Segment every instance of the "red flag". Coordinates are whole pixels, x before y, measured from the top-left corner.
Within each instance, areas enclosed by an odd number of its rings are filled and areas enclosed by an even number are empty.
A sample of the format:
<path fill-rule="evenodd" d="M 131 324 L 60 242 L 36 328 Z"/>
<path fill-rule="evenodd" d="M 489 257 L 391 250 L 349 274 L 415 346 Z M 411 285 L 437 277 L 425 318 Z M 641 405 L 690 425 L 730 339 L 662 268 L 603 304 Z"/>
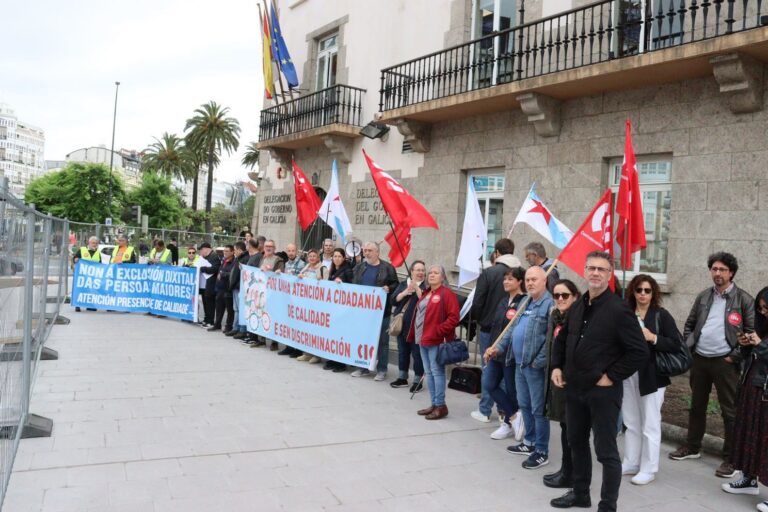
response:
<path fill-rule="evenodd" d="M 371 159 L 367 153 L 362 150 L 368 165 L 383 206 L 396 228 L 401 226 L 416 227 L 426 227 L 439 229 L 438 224 L 426 208 L 422 205 L 404 188 L 393 178 L 385 172 Z"/>
<path fill-rule="evenodd" d="M 587 254 L 593 251 L 603 251 L 613 255 L 612 224 L 612 217 L 611 213 L 612 205 L 612 193 L 609 187 L 585 220 L 559 255 L 558 260 L 572 269 L 579 275 L 583 275 Z M 611 279 L 611 289 L 613 289 L 613 279 Z"/>
<path fill-rule="evenodd" d="M 294 185 L 298 220 L 302 230 L 307 230 L 318 216 L 318 211 L 321 205 L 321 201 L 309 181 L 295 161 L 292 161 L 294 180 Z"/>
<path fill-rule="evenodd" d="M 411 247 L 411 230 L 410 226 L 402 226 L 393 231 L 391 229 L 385 237 L 385 241 L 390 245 L 389 258 L 391 264 L 396 268 L 402 266 L 409 254 Z"/>
<path fill-rule="evenodd" d="M 632 254 L 646 247 L 645 229 L 636 159 L 631 140 L 631 121 L 627 120 L 624 158 L 616 206 L 616 213 L 618 217 L 618 223 L 616 238 L 621 248 L 622 263 L 625 268 L 632 268 Z"/>

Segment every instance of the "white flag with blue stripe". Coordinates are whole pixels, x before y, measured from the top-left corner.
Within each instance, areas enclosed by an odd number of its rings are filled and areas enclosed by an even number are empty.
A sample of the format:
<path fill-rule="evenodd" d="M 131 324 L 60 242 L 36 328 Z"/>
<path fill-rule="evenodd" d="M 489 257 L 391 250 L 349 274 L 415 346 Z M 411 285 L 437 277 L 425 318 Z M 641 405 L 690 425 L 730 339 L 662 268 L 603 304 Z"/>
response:
<path fill-rule="evenodd" d="M 531 188 L 528 195 L 521 208 L 514 222 L 512 229 L 514 229 L 514 225 L 518 223 L 523 223 L 527 224 L 551 243 L 559 249 L 565 247 L 573 235 L 573 232 L 553 215 L 549 209 L 545 206 L 535 192 L 535 183 Z"/>
<path fill-rule="evenodd" d="M 319 217 L 325 221 L 333 230 L 337 232 L 343 243 L 346 243 L 347 236 L 353 231 L 348 217 L 340 198 L 338 180 L 337 164 L 334 159 L 332 167 L 332 174 L 330 186 L 326 196 L 318 212 Z"/>

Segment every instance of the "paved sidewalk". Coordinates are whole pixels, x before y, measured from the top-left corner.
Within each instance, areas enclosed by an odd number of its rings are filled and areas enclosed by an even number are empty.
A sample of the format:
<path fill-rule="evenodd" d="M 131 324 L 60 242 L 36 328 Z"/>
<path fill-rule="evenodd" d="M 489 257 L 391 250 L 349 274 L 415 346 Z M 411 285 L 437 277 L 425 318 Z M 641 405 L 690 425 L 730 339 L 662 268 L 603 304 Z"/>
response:
<path fill-rule="evenodd" d="M 414 413 L 429 402 L 426 390 L 410 402 L 406 388 L 394 390 L 387 384 L 332 373 L 263 349 L 251 349 L 221 335 L 172 320 L 117 313 L 68 312 L 72 324 L 54 327 L 49 345 L 59 351 L 60 361 L 42 361 L 31 410 L 55 420 L 52 438 L 22 440 L 3 511 L 152 512 L 181 511 L 389 511 L 393 512 L 551 510 L 548 501 L 562 493 L 542 486 L 541 475 L 557 469 L 559 458 L 559 427 L 553 424 L 552 463 L 541 471 L 522 470 L 522 457 L 509 456 L 503 448 L 512 442 L 490 440 L 493 424 L 482 425 L 468 416 L 477 401 L 469 395 L 448 391 L 449 418 L 435 422 L 426 421 Z M 718 462 L 712 458 L 674 463 L 664 457 L 657 482 L 642 488 L 623 481 L 619 509 L 651 511 L 753 511 L 758 497 L 726 495 L 719 487 L 724 481 L 712 475 Z M 592 500 L 598 502 L 600 466 L 596 464 Z"/>

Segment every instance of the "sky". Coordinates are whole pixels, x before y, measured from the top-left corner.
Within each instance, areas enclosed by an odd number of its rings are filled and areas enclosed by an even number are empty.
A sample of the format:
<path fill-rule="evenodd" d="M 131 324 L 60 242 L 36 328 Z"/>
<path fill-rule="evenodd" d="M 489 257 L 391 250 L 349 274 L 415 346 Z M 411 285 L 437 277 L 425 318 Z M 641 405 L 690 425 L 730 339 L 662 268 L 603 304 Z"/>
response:
<path fill-rule="evenodd" d="M 165 132 L 182 134 L 185 122 L 199 106 L 212 100 L 231 109 L 229 115 L 240 121 L 241 135 L 239 153 L 223 159 L 216 176 L 226 181 L 248 179 L 239 162 L 246 145 L 258 139 L 258 119 L 263 94 L 258 5 L 254 0 L 219 0 L 215 2 L 199 0 L 69 0 L 36 0 L 31 2 L 5 2 L 3 9 L 3 39 L 5 43 L 0 59 L 0 100 L 14 109 L 19 120 L 44 129 L 46 138 L 45 155 L 46 160 L 63 160 L 66 154 L 83 147 L 111 144 L 116 81 L 120 82 L 117 104 L 115 148 L 143 150 Z"/>

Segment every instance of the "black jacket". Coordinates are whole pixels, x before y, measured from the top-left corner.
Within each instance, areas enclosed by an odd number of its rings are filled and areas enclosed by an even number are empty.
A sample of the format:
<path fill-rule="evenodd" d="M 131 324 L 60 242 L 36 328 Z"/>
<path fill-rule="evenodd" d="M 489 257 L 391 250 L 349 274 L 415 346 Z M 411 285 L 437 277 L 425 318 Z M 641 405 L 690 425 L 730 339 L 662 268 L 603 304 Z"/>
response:
<path fill-rule="evenodd" d="M 526 294 L 518 294 L 514 299 L 512 305 L 509 305 L 509 295 L 507 293 L 498 303 L 495 312 L 490 332 L 491 334 L 491 343 L 493 343 L 499 336 L 509 322 L 511 318 L 508 317 L 508 311 L 517 309 L 525 295 Z"/>
<path fill-rule="evenodd" d="M 741 351 L 744 362 L 744 369 L 742 375 L 742 384 L 746 383 L 752 365 L 758 365 L 756 372 L 752 377 L 750 384 L 765 389 L 764 394 L 768 400 L 768 335 L 757 346 L 741 347 Z"/>
<path fill-rule="evenodd" d="M 387 294 L 385 307 L 384 318 L 389 317 L 391 313 L 391 293 L 398 284 L 397 274 L 395 269 L 388 261 L 380 260 L 377 276 L 376 285 L 378 287 L 388 286 L 389 290 Z M 362 284 L 362 277 L 368 265 L 364 259 L 362 262 L 354 267 L 353 274 L 353 284 Z"/>
<path fill-rule="evenodd" d="M 248 260 L 247 265 L 257 267 L 255 268 L 260 268 L 262 257 L 263 259 L 263 254 L 262 252 L 258 252 L 252 256 L 250 256 Z"/>
<path fill-rule="evenodd" d="M 672 316 L 665 308 L 650 308 L 646 314 L 644 321 L 645 327 L 657 336 L 656 345 L 647 343 L 651 353 L 647 363 L 639 369 L 639 387 L 641 396 L 647 395 L 669 385 L 671 381 L 668 377 L 658 375 L 656 371 L 656 352 L 676 352 L 683 342 L 682 336 Z"/>
<path fill-rule="evenodd" d="M 212 276 L 206 280 L 205 289 L 206 293 L 214 295 L 216 287 L 217 275 L 221 266 L 221 260 L 216 252 L 212 250 L 205 259 L 212 265 L 208 267 L 201 267 L 200 272 L 204 274 L 209 274 Z"/>
<path fill-rule="evenodd" d="M 390 295 L 392 306 L 392 315 L 399 314 L 406 306 L 408 307 L 403 316 L 403 326 L 410 326 L 412 321 L 415 310 L 415 306 L 419 299 L 418 295 L 414 294 L 405 296 L 401 301 L 397 301 L 397 296 L 407 288 L 408 284 L 408 279 L 406 279 L 400 283 Z M 427 290 L 427 286 L 426 281 L 423 281 L 420 286 L 423 292 Z M 406 328 L 400 335 L 404 341 L 408 333 Z"/>
<path fill-rule="evenodd" d="M 503 255 L 498 257 L 495 264 L 491 267 L 484 270 L 478 278 L 475 288 L 475 293 L 471 310 L 471 314 L 473 318 L 478 320 L 481 332 L 489 332 L 491 330 L 496 308 L 500 300 L 507 295 L 503 288 L 503 276 L 509 269 L 517 266 L 521 266 L 519 259 L 512 255 Z"/>
<path fill-rule="evenodd" d="M 621 299 L 608 289 L 590 303 L 588 293 L 573 304 L 569 310 L 566 322 L 554 342 L 554 352 L 552 356 L 552 369 L 564 369 L 566 387 L 586 390 L 592 388 L 605 373 L 616 385 L 633 374 L 646 364 L 650 352 L 635 315 Z"/>
<path fill-rule="evenodd" d="M 226 292 L 226 295 L 231 295 L 230 278 L 232 271 L 237 265 L 237 260 L 233 257 L 229 260 L 223 260 L 219 269 L 218 275 L 216 277 L 216 292 Z"/>
<path fill-rule="evenodd" d="M 345 261 L 341 266 L 337 268 L 332 263 L 328 280 L 336 281 L 334 280 L 338 278 L 344 283 L 352 283 L 354 277 L 353 273 L 353 269 L 349 263 Z"/>
<path fill-rule="evenodd" d="M 239 290 L 240 288 L 241 265 L 246 265 L 250 256 L 247 251 L 239 256 L 236 260 L 236 264 L 232 270 L 230 274 L 230 290 Z"/>

